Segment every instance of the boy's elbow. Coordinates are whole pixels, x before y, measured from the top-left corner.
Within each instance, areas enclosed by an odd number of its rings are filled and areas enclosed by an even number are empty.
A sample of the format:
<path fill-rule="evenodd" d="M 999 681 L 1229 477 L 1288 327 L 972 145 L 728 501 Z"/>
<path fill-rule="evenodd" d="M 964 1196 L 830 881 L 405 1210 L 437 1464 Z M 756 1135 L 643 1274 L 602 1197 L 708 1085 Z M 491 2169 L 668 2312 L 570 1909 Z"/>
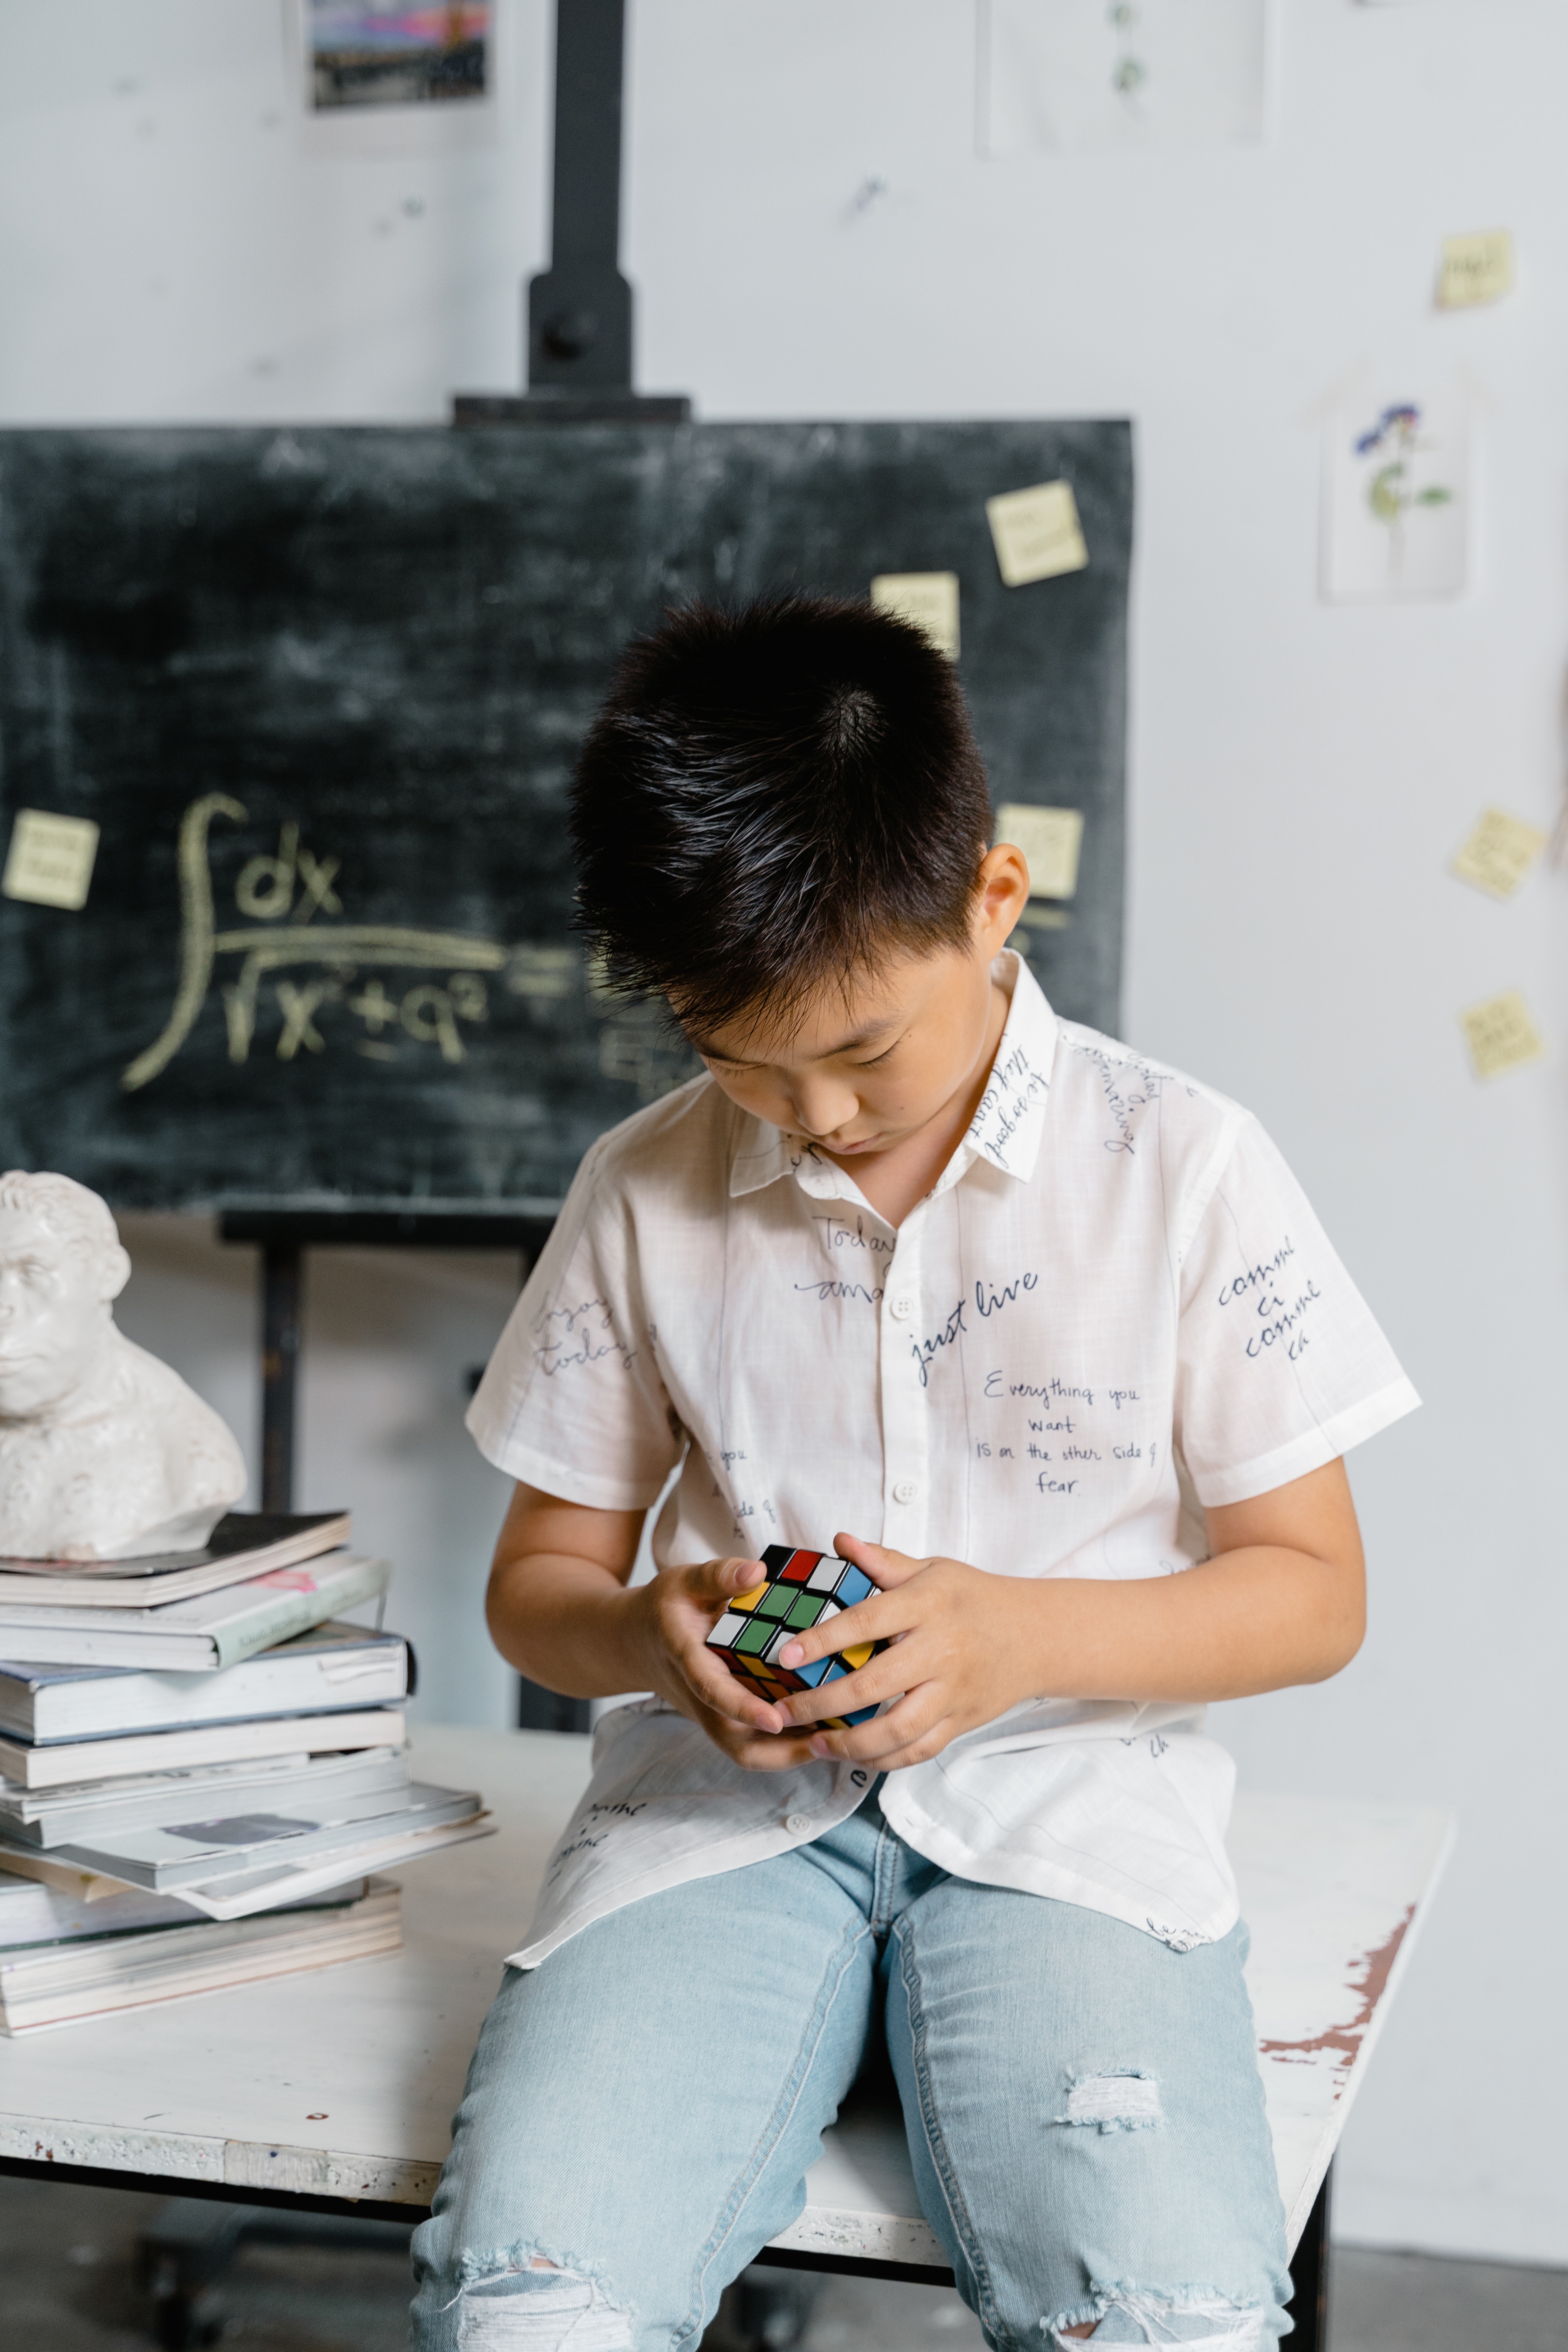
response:
<path fill-rule="evenodd" d="M 1352 1662 L 1363 1644 L 1367 1627 L 1366 1587 L 1363 1569 L 1359 1554 L 1353 1562 L 1334 1563 L 1337 1570 L 1333 1605 L 1325 1613 L 1318 1670 L 1305 1678 L 1312 1682 L 1331 1680 Z"/>
<path fill-rule="evenodd" d="M 491 1569 L 485 1597 L 485 1618 L 491 1643 L 505 1661 L 522 1674 L 530 1674 L 526 1640 L 527 1612 L 522 1591 L 524 1561 L 498 1557 Z"/>

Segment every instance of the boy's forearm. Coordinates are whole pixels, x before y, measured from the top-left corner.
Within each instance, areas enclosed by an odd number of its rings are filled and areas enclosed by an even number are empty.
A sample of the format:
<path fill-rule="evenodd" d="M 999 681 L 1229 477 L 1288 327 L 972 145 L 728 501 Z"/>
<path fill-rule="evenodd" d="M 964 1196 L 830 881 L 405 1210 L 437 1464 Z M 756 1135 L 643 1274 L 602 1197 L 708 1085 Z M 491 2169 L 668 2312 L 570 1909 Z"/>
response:
<path fill-rule="evenodd" d="M 1219 1700 L 1326 1679 L 1355 1655 L 1364 1631 L 1364 1589 L 1360 1567 L 1277 1546 L 1258 1544 L 1225 1552 L 1192 1568 L 1159 1578 L 1133 1580 L 1048 1579 L 1016 1586 L 1018 1631 L 1027 1647 L 1030 1683 L 1042 1695 L 1105 1698 Z"/>
<path fill-rule="evenodd" d="M 503 1657 L 533 1682 L 568 1696 L 589 1699 L 648 1686 L 643 1612 L 636 1595 L 608 1569 L 572 1554 L 536 1553 L 510 1559 L 494 1570 L 486 1601 L 490 1636 Z"/>

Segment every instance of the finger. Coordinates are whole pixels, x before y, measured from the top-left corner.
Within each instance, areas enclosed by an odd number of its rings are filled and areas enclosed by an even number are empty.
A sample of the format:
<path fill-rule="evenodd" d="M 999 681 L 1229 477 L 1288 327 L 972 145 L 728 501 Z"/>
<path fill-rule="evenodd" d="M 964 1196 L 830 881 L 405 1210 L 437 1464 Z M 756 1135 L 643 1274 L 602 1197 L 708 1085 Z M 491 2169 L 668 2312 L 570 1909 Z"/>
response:
<path fill-rule="evenodd" d="M 884 1751 L 879 1751 L 869 1760 L 869 1769 L 879 1772 L 889 1772 L 931 1759 L 942 1752 L 963 1727 L 957 1718 L 942 1717 L 913 1740 Z M 879 1717 L 879 1725 L 885 1725 L 888 1718 Z"/>
<path fill-rule="evenodd" d="M 912 1630 L 922 1621 L 920 1601 L 903 1594 L 879 1593 L 819 1622 L 786 1643 L 778 1654 L 778 1664 L 790 1670 L 869 1643 L 889 1640 Z"/>
<path fill-rule="evenodd" d="M 761 1772 L 776 1772 L 806 1769 L 817 1760 L 813 1757 L 809 1743 L 802 1735 L 766 1738 L 751 1736 L 741 1738 L 731 1738 L 722 1743 L 727 1750 L 745 1770 Z"/>
<path fill-rule="evenodd" d="M 781 1710 L 751 1689 L 700 1644 L 694 1649 L 677 1652 L 677 1661 L 690 1689 L 702 1705 L 733 1724 L 773 1735 L 789 1727 Z"/>
<path fill-rule="evenodd" d="M 806 1736 L 798 1732 L 784 1736 L 761 1732 L 731 1720 L 692 1697 L 687 1708 L 689 1716 L 720 1748 L 747 1769 L 765 1771 L 800 1769 L 813 1762 Z"/>
<path fill-rule="evenodd" d="M 685 1571 L 689 1590 L 695 1599 L 725 1604 L 733 1597 L 755 1588 L 765 1580 L 766 1571 L 762 1560 L 733 1557 L 710 1560 Z"/>
<path fill-rule="evenodd" d="M 810 1755 L 818 1760 L 841 1761 L 888 1769 L 887 1758 L 916 1748 L 945 1717 L 939 1693 L 929 1685 L 923 1692 L 907 1694 L 902 1701 L 868 1723 L 839 1731 L 817 1731 L 808 1742 Z"/>
<path fill-rule="evenodd" d="M 898 1551 L 845 1533 L 835 1536 L 835 1549 L 837 1553 L 860 1568 L 884 1591 L 895 1589 L 928 1564 L 925 1560 L 913 1559 Z"/>
<path fill-rule="evenodd" d="M 806 1726 L 835 1717 L 847 1716 L 902 1696 L 912 1688 L 922 1687 L 924 1677 L 917 1656 L 913 1672 L 900 1644 L 897 1652 L 881 1654 L 855 1672 L 791 1694 L 777 1704 L 786 1727 Z"/>

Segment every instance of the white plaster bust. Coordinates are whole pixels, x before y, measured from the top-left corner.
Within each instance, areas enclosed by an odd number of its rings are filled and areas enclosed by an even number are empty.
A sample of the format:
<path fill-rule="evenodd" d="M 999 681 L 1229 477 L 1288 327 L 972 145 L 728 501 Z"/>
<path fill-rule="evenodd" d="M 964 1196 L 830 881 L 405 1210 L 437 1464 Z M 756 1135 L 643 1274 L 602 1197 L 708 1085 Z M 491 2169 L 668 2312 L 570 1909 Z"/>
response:
<path fill-rule="evenodd" d="M 110 1307 L 132 1271 L 111 1214 L 100 1196 L 61 1174 L 12 1171 L 0 1176 L 0 1555 L 27 1559 L 110 1559 L 201 1549 L 217 1519 L 243 1493 L 247 1478 L 238 1446 L 225 1423 L 168 1366 L 122 1337 Z"/>

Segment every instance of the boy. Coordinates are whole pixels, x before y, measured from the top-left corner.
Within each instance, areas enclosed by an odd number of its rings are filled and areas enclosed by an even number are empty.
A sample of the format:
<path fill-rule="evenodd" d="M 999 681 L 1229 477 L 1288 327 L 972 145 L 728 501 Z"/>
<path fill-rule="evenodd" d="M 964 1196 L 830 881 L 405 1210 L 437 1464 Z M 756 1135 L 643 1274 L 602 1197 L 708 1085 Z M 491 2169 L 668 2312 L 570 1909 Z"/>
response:
<path fill-rule="evenodd" d="M 577 1696 L 652 1692 L 600 1726 L 593 1785 L 551 1861 L 540 1908 L 485 2025 L 431 2221 L 416 2235 L 416 2341 L 429 2352 L 654 2352 L 696 2345 L 726 2283 L 801 2210 L 804 2180 L 881 2009 L 923 2209 L 993 2346 L 1177 2343 L 1250 2352 L 1286 2326 L 1283 2229 L 1241 1969 L 1247 1946 L 1223 1843 L 1233 1769 L 1202 1730 L 1204 1701 L 1327 1677 L 1353 1656 L 1363 1632 L 1363 1556 L 1341 1455 L 1417 1402 L 1285 1166 L 1250 1117 L 1211 1091 L 1054 1014 L 1007 940 L 1028 899 L 1021 854 L 993 846 L 986 782 L 952 667 L 907 624 L 859 606 L 795 597 L 731 614 L 691 607 L 629 652 L 582 756 L 574 801 L 583 922 L 615 981 L 665 998 L 708 1070 L 594 1146 L 477 1395 L 469 1423 L 483 1451 L 519 1481 L 497 1552 L 488 1611 L 499 1648 L 532 1679 Z M 834 1647 L 891 1638 L 857 1675 L 773 1706 L 747 1692 L 702 1644 L 771 1542 L 837 1549 L 880 1589 L 833 1624 Z M 628 1586 L 644 1518 L 679 1465 L 653 1531 L 654 1581 Z M 814 1724 L 879 1702 L 874 1720 L 834 1733 Z"/>

